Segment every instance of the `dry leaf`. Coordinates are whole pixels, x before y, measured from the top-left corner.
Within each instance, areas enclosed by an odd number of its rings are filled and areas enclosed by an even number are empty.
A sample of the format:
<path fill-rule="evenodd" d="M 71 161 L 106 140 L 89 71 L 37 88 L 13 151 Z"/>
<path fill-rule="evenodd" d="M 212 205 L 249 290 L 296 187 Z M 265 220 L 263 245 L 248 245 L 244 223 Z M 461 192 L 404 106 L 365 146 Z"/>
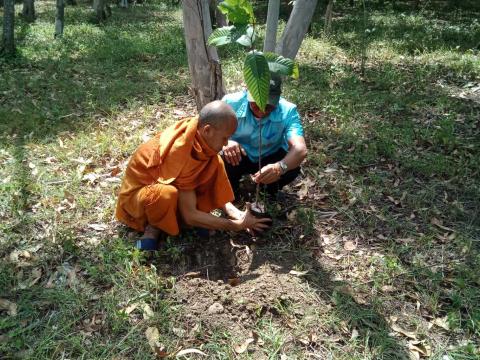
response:
<path fill-rule="evenodd" d="M 310 270 L 302 271 L 291 270 L 289 273 L 289 274 L 297 276 L 305 276 L 309 271 Z"/>
<path fill-rule="evenodd" d="M 147 320 L 152 318 L 154 315 L 154 313 L 150 306 L 148 304 L 144 303 L 143 305 L 142 303 L 143 318 Z"/>
<path fill-rule="evenodd" d="M 346 241 L 344 245 L 344 249 L 347 251 L 352 251 L 356 249 L 357 245 L 352 241 Z"/>
<path fill-rule="evenodd" d="M 241 344 L 236 345 L 234 346 L 234 350 L 237 354 L 241 354 L 245 352 L 248 348 L 249 345 L 255 341 L 253 338 L 248 338 Z"/>
<path fill-rule="evenodd" d="M 11 316 L 16 316 L 17 314 L 17 305 L 14 303 L 8 300 L 4 299 L 0 299 L 0 310 L 6 310 L 8 315 Z"/>
<path fill-rule="evenodd" d="M 231 278 L 227 280 L 227 283 L 233 287 L 239 285 L 241 283 L 240 278 L 236 277 L 237 278 Z"/>
<path fill-rule="evenodd" d="M 166 351 L 164 346 L 159 342 L 160 335 L 158 329 L 155 327 L 148 327 L 145 333 L 146 336 L 149 344 L 152 350 L 158 357 L 163 358 L 167 357 L 169 355 Z"/>
<path fill-rule="evenodd" d="M 123 309 L 123 312 L 128 315 L 136 309 L 139 305 L 139 303 L 137 302 L 135 303 L 133 303 L 128 306 L 127 307 Z"/>
<path fill-rule="evenodd" d="M 87 226 L 92 229 L 98 231 L 105 231 L 108 227 L 108 225 L 104 224 L 97 224 L 93 223 L 95 224 L 88 224 Z"/>
<path fill-rule="evenodd" d="M 185 355 L 193 353 L 198 354 L 204 356 L 208 356 L 205 353 L 197 349 L 192 348 L 190 349 L 186 349 L 179 351 L 176 355 L 176 357 L 180 357 Z"/>
<path fill-rule="evenodd" d="M 297 216 L 297 210 L 292 210 L 291 212 L 287 213 L 287 219 L 292 222 L 296 220 Z"/>
<path fill-rule="evenodd" d="M 334 168 L 329 168 L 331 167 L 327 168 L 323 171 L 326 173 L 333 173 L 338 171 L 338 169 Z"/>
<path fill-rule="evenodd" d="M 110 176 L 112 177 L 116 177 L 121 171 L 121 170 L 118 166 L 114 168 L 113 168 L 111 172 L 110 171 Z"/>
<path fill-rule="evenodd" d="M 433 324 L 434 324 L 444 329 L 445 330 L 449 331 L 450 329 L 448 322 L 448 317 L 446 316 L 442 318 L 437 318 L 433 320 Z"/>
<path fill-rule="evenodd" d="M 405 336 L 414 340 L 418 339 L 417 338 L 416 334 L 412 332 L 406 330 L 400 327 L 398 324 L 394 323 L 391 326 L 392 330 Z"/>
<path fill-rule="evenodd" d="M 433 217 L 430 222 L 434 225 L 440 228 L 441 229 L 446 230 L 444 231 L 454 232 L 454 230 L 448 227 L 444 226 L 443 226 L 442 222 L 438 219 L 434 217 Z"/>

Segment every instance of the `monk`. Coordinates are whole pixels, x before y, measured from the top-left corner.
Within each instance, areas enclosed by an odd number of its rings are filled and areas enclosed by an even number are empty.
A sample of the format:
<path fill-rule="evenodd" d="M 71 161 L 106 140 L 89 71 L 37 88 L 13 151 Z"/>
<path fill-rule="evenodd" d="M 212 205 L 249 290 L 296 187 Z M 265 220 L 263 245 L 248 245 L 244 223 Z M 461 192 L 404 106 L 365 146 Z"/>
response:
<path fill-rule="evenodd" d="M 135 246 L 142 250 L 157 250 L 159 237 L 164 233 L 171 235 L 179 234 L 179 221 L 189 226 L 205 228 L 207 229 L 261 231 L 267 228 L 269 219 L 258 219 L 251 214 L 248 203 L 245 211 L 241 211 L 231 203 L 234 197 L 222 159 L 217 153 L 226 145 L 230 136 L 236 131 L 237 125 L 236 115 L 231 107 L 222 101 L 214 101 L 204 106 L 198 116 L 181 120 L 155 136 L 136 150 L 128 164 L 119 194 L 116 211 L 117 219 L 133 229 L 144 233 Z M 221 207 L 229 218 L 216 217 L 209 212 Z"/>

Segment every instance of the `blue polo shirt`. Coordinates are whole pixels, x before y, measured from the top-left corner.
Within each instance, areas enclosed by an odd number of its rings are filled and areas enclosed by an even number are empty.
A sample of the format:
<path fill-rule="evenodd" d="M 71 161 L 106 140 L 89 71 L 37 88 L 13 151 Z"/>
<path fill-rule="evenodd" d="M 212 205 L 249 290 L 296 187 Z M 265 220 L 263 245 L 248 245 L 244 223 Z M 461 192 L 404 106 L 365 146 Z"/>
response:
<path fill-rule="evenodd" d="M 303 136 L 304 132 L 296 106 L 281 97 L 278 105 L 267 117 L 262 119 L 262 157 L 267 156 L 276 152 L 281 148 L 288 152 L 288 140 L 293 136 Z M 259 121 L 254 117 L 249 105 L 247 98 L 247 91 L 239 92 L 225 95 L 222 100 L 231 106 L 237 115 L 238 125 L 236 132 L 232 135 L 231 139 L 242 145 L 251 161 L 256 162 L 259 157 Z"/>

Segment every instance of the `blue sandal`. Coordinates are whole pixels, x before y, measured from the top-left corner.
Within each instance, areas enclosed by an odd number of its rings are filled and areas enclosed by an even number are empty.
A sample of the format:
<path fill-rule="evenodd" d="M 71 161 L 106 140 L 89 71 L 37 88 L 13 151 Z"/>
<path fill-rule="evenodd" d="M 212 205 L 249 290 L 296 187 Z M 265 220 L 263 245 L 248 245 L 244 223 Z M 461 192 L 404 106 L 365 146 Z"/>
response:
<path fill-rule="evenodd" d="M 158 240 L 153 238 L 144 238 L 136 241 L 135 247 L 140 250 L 145 251 L 154 251 L 158 250 Z"/>

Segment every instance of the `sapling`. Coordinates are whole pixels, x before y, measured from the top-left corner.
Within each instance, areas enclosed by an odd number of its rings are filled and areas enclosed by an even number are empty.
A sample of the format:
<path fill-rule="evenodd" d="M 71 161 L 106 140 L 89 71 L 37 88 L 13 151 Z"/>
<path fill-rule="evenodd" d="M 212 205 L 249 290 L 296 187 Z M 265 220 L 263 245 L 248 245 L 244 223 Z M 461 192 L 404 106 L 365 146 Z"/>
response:
<path fill-rule="evenodd" d="M 268 100 L 271 75 L 276 74 L 280 76 L 291 76 L 298 79 L 298 65 L 292 60 L 271 52 L 263 52 L 256 50 L 256 21 L 251 3 L 247 0 L 225 0 L 218 5 L 218 9 L 226 16 L 230 25 L 215 29 L 209 37 L 207 44 L 211 46 L 221 46 L 233 43 L 239 44 L 248 50 L 244 60 L 243 74 L 245 83 L 250 94 L 260 110 L 265 111 Z M 256 185 L 255 203 L 252 206 L 253 210 L 259 210 L 263 213 L 266 210 L 260 200 L 260 184 Z M 262 127 L 262 118 L 259 121 L 259 158 L 258 162 L 259 170 L 261 174 L 262 144 L 262 139 L 261 135 Z"/>

